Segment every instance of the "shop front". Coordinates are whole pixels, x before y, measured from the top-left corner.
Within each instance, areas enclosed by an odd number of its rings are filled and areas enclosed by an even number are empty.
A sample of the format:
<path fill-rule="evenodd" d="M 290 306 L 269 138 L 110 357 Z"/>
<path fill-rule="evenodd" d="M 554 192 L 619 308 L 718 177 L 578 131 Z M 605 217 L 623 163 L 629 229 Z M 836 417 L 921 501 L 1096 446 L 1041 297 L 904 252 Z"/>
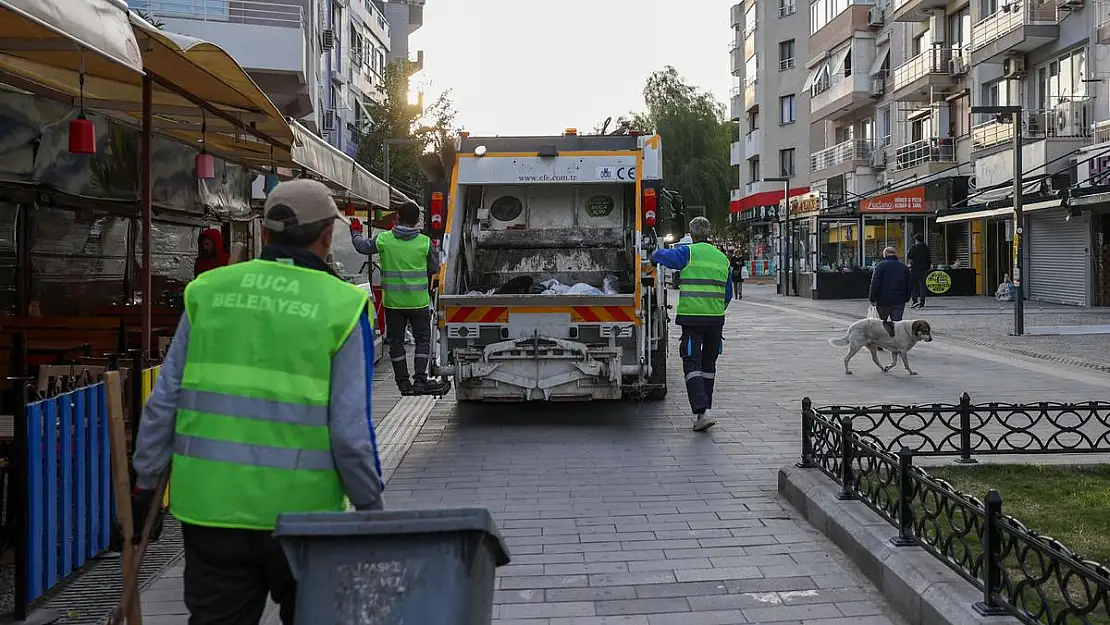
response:
<path fill-rule="evenodd" d="M 776 247 L 773 237 L 773 224 L 777 218 L 778 206 L 758 206 L 744 210 L 737 215 L 740 222 L 747 225 L 749 234 L 749 252 L 747 260 L 749 272 L 752 277 L 774 277 L 777 268 Z"/>
<path fill-rule="evenodd" d="M 813 192 L 790 197 L 789 213 L 780 205 L 780 212 L 783 216 L 775 226 L 773 234 L 782 267 L 777 273 L 778 293 L 784 293 L 784 281 L 787 285 L 785 294 L 811 298 L 815 287 L 814 277 L 815 259 L 815 240 L 818 217 L 820 213 L 821 198 L 818 193 Z M 784 249 L 790 256 L 788 263 L 782 257 Z M 788 269 L 788 277 L 785 273 L 782 269 Z M 785 237 L 789 231 L 789 242 Z"/>
<path fill-rule="evenodd" d="M 952 186 L 950 181 L 940 181 L 860 200 L 857 212 L 838 215 L 821 215 L 816 219 L 813 288 L 813 299 L 863 299 L 868 298 L 873 268 L 883 257 L 883 250 L 888 247 L 895 248 L 899 258 L 905 260 L 906 254 L 918 234 L 930 246 L 933 262 L 926 283 L 931 296 L 970 295 L 975 293 L 976 274 L 974 269 L 951 260 L 947 252 L 945 235 L 937 226 L 932 216 L 936 210 L 951 203 Z"/>

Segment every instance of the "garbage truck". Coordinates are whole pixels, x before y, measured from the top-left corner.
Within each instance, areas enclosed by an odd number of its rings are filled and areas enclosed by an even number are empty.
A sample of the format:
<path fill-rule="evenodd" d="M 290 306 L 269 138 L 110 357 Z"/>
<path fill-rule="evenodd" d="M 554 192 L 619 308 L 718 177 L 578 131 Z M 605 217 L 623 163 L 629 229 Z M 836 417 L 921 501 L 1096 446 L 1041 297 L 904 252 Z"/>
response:
<path fill-rule="evenodd" d="M 452 380 L 458 401 L 514 401 L 661 400 L 666 396 L 667 337 L 670 320 L 661 272 L 650 263 L 650 254 L 662 241 L 655 229 L 663 187 L 661 137 L 655 134 L 581 135 L 569 128 L 563 135 L 543 137 L 460 137 L 452 147 L 420 164 L 431 180 L 425 199 L 427 225 L 442 258 L 434 305 L 435 352 L 432 372 Z"/>

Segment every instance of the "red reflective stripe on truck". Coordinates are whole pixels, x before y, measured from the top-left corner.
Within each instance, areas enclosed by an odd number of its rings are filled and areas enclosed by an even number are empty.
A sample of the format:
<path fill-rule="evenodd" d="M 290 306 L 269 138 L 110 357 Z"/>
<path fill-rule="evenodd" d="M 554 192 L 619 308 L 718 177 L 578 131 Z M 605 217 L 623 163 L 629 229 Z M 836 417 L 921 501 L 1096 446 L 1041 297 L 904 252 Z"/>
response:
<path fill-rule="evenodd" d="M 581 321 L 590 322 L 597 322 L 601 320 L 591 307 L 574 307 L 573 311 L 577 317 L 579 317 Z"/>
<path fill-rule="evenodd" d="M 507 312 L 505 308 L 500 308 L 494 307 L 487 310 L 480 320 L 481 323 L 491 323 L 498 322 L 503 314 Z"/>
<path fill-rule="evenodd" d="M 472 307 L 462 307 L 464 308 L 451 309 L 448 318 L 448 322 L 456 323 L 465 322 L 474 308 Z"/>
<path fill-rule="evenodd" d="M 610 306 L 604 308 L 606 310 L 614 321 L 633 321 L 634 319 L 629 309 L 627 309 L 620 307 L 614 307 Z"/>

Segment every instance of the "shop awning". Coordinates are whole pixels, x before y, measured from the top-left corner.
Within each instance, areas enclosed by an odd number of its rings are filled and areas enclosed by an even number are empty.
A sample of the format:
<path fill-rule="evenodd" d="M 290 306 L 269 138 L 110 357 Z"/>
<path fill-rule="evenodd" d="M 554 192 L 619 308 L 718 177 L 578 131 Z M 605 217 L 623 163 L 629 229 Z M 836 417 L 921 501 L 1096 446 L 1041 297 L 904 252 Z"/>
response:
<path fill-rule="evenodd" d="M 361 166 L 352 158 L 328 143 L 294 120 L 291 125 L 295 140 L 292 151 L 293 161 L 298 165 L 325 179 L 340 188 L 349 190 L 351 194 L 373 205 L 387 209 L 391 207 L 390 199 L 391 195 L 389 186 L 383 181 Z M 402 196 L 397 198 L 404 202 L 407 198 Z"/>
<path fill-rule="evenodd" d="M 122 13 L 131 46 L 144 51 L 136 65 L 126 67 L 105 65 L 90 67 L 89 60 L 96 55 L 85 54 L 84 106 L 89 109 L 112 113 L 136 123 L 141 122 L 143 70 L 153 78 L 152 104 L 156 132 L 199 146 L 202 124 L 206 127 L 205 142 L 209 151 L 226 159 L 256 168 L 268 168 L 271 162 L 269 142 L 274 142 L 274 163 L 291 163 L 292 132 L 282 115 L 233 58 L 217 46 L 201 40 L 161 31 L 132 14 Z M 0 80 L 33 94 L 57 100 L 76 108 L 81 105 L 80 54 L 70 53 L 77 61 L 64 56 L 27 54 L 5 50 L 0 56 Z M 64 3 L 67 9 L 92 4 L 109 4 L 110 0 L 85 3 L 66 0 L 50 0 Z M 0 0 L 37 3 L 41 0 Z M 212 110 L 202 114 L 202 106 Z M 246 128 L 263 136 L 252 135 Z"/>
<path fill-rule="evenodd" d="M 142 73 L 142 55 L 129 21 L 128 6 L 126 0 L 0 0 L 0 49 L 4 56 L 15 57 L 54 67 L 78 71 L 84 63 L 86 74 L 96 76 L 124 76 Z"/>
<path fill-rule="evenodd" d="M 767 191 L 752 194 L 740 199 L 735 205 L 737 208 L 731 212 L 741 212 L 748 209 L 759 206 L 778 206 L 783 198 L 783 191 Z M 790 196 L 791 198 L 811 192 L 809 187 L 790 188 Z"/>
<path fill-rule="evenodd" d="M 1013 214 L 1013 206 L 1003 208 L 974 211 L 963 213 L 940 216 L 935 220 L 939 224 L 966 222 L 984 218 L 1001 217 L 1007 217 Z M 1032 203 L 1023 206 L 1023 212 L 1025 213 L 1060 207 L 1062 204 L 1060 199 L 1054 199 Z"/>

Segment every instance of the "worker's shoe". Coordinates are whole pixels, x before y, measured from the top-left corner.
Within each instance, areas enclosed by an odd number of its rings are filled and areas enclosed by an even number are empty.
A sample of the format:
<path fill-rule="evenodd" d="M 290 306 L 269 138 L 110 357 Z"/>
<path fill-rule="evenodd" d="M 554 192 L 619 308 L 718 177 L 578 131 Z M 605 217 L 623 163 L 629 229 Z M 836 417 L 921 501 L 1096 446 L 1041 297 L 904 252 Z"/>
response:
<path fill-rule="evenodd" d="M 696 432 L 703 432 L 714 426 L 716 422 L 712 417 L 708 411 L 703 412 L 705 413 L 697 414 L 692 429 Z"/>
<path fill-rule="evenodd" d="M 409 396 L 414 395 L 414 385 L 406 379 L 405 381 L 398 383 L 398 388 L 402 396 Z"/>
<path fill-rule="evenodd" d="M 439 380 L 435 381 L 425 380 L 418 380 L 413 385 L 412 395 L 422 395 L 445 396 L 451 389 L 451 384 L 449 380 Z"/>

